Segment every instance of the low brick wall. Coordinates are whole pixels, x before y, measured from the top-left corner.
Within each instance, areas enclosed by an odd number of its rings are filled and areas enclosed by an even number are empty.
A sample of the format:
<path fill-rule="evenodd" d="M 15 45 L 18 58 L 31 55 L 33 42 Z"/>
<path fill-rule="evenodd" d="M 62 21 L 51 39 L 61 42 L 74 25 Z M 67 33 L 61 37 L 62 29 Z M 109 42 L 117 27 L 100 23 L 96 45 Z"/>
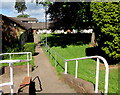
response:
<path fill-rule="evenodd" d="M 94 85 L 92 83 L 79 78 L 75 78 L 75 77 L 69 74 L 62 74 L 62 78 L 64 82 L 68 84 L 71 88 L 74 88 L 77 93 L 93 93 L 91 94 L 95 93 L 94 90 Z M 100 92 L 99 95 L 101 94 Z"/>
<path fill-rule="evenodd" d="M 26 72 L 27 74 L 27 65 L 19 65 L 17 66 L 13 66 L 13 71 L 16 73 Z M 5 73 L 9 73 L 10 72 L 10 68 L 11 67 L 7 66 L 5 68 Z M 30 71 L 32 71 L 32 66 L 30 64 Z"/>
<path fill-rule="evenodd" d="M 5 72 L 4 68 L 5 67 L 0 66 L 0 75 L 4 74 L 4 70 Z"/>

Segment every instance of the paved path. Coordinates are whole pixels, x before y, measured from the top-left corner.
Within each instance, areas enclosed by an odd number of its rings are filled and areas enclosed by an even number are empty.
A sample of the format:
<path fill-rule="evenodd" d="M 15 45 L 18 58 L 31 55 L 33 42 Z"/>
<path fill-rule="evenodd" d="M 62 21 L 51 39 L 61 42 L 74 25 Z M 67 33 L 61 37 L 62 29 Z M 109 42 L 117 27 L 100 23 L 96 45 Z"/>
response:
<path fill-rule="evenodd" d="M 57 75 L 57 73 L 55 71 L 54 67 L 52 67 L 50 62 L 49 61 L 47 57 L 43 52 L 39 44 L 37 44 L 36 48 L 36 52 L 39 54 L 35 56 L 34 59 L 35 66 L 36 66 L 34 71 L 32 72 L 31 73 L 32 79 L 34 80 L 33 84 L 34 83 L 32 87 L 31 91 L 35 91 L 37 93 L 77 93 L 66 84 L 62 81 L 61 81 Z M 19 86 L 24 77 L 28 75 L 27 74 L 26 67 L 23 67 L 19 69 L 19 65 L 17 68 L 15 65 L 14 74 L 14 93 L 17 93 L 19 88 Z M 0 75 L 0 83 L 4 83 L 9 81 L 9 72 L 6 73 L 2 75 Z M 4 92 L 5 93 L 10 93 L 10 87 L 8 86 L 4 86 L 6 87 L 0 87 Z M 33 38 L 35 38 L 35 43 L 38 43 L 39 41 L 37 35 Z M 32 93 L 31 95 L 33 95 Z"/>
<path fill-rule="evenodd" d="M 39 44 L 37 44 L 36 48 L 36 52 L 39 53 L 39 54 L 34 57 L 36 69 L 31 73 L 33 79 L 34 78 L 37 76 L 38 76 L 40 81 L 38 81 L 36 77 L 35 82 L 36 94 L 37 92 L 40 93 L 76 93 L 75 91 L 62 81 L 61 81 L 57 75 L 56 71 L 55 73 L 55 68 L 51 66 L 51 64 L 48 59 L 46 55 L 43 53 L 42 49 Z M 35 43 L 38 43 L 39 42 L 37 35 L 35 37 Z"/>

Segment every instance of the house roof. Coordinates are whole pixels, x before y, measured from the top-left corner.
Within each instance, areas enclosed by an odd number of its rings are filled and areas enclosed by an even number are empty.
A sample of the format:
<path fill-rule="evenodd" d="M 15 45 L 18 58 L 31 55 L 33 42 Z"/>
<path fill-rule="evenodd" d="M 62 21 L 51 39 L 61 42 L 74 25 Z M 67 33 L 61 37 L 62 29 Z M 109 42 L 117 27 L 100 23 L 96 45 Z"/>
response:
<path fill-rule="evenodd" d="M 21 21 L 39 21 L 35 18 L 27 18 L 19 17 L 21 18 L 17 17 L 11 17 L 11 18 Z"/>
<path fill-rule="evenodd" d="M 0 20 L 4 19 L 9 19 L 10 20 L 21 27 L 27 30 L 31 28 L 31 24 L 22 23 L 22 22 L 11 17 L 8 17 L 4 15 L 0 14 L 0 18 L 2 18 Z M 0 21 L 0 22 L 1 22 L 2 21 Z"/>
<path fill-rule="evenodd" d="M 26 29 L 30 29 L 31 28 L 31 24 L 24 23 L 16 19 L 9 17 L 7 17 L 18 24 Z"/>
<path fill-rule="evenodd" d="M 32 29 L 46 29 L 46 23 L 47 25 L 47 30 L 49 26 L 49 22 L 45 23 L 47 22 L 40 22 L 38 23 L 32 23 Z"/>
<path fill-rule="evenodd" d="M 8 19 L 15 23 L 21 27 L 27 30 L 31 28 L 32 29 L 46 29 L 46 22 L 32 23 L 27 23 L 21 22 L 20 18 L 21 20 L 22 18 L 12 17 L 8 17 L 1 14 L 0 13 L 0 17 L 3 17 Z M 37 19 L 35 18 L 24 18 L 24 19 L 28 20 L 26 19 L 32 20 L 36 20 L 37 22 Z M 49 22 L 47 22 L 47 30 L 49 26 Z"/>
<path fill-rule="evenodd" d="M 29 23 L 29 25 L 30 25 L 32 29 L 45 29 L 46 27 L 46 22 L 41 22 L 37 23 Z M 22 18 L 14 17 L 10 17 L 16 20 L 23 21 L 39 21 L 35 18 Z M 49 22 L 47 22 L 47 27 L 49 27 Z M 27 22 L 26 24 L 28 24 Z"/>

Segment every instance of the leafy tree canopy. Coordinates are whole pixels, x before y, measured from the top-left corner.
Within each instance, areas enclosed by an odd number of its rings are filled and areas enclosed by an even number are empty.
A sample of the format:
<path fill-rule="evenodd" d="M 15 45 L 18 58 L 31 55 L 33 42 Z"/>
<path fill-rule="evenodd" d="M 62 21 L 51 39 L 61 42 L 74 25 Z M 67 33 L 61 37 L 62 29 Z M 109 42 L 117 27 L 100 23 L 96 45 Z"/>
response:
<path fill-rule="evenodd" d="M 48 14 L 50 15 L 50 21 L 52 21 L 51 27 L 50 28 L 54 29 L 52 30 L 59 29 L 72 29 L 74 28 L 79 29 L 84 27 L 88 28 L 91 24 L 90 25 L 91 18 L 90 7 L 90 3 L 88 2 L 83 2 L 85 3 L 79 2 L 55 2 L 51 4 L 49 4 L 49 5 L 47 13 Z"/>
<path fill-rule="evenodd" d="M 27 14 L 22 15 L 24 14 L 21 14 L 16 17 L 22 17 L 27 18 L 31 16 Z"/>
<path fill-rule="evenodd" d="M 51 15 L 50 16 L 50 21 L 52 21 L 52 23 L 50 27 L 51 28 L 54 30 L 57 29 L 70 29 L 77 28 L 75 29 L 88 28 L 92 28 L 96 31 L 93 31 L 96 33 L 98 41 L 98 47 L 102 49 L 108 57 L 114 60 L 119 60 L 120 56 L 120 40 L 119 23 L 119 15 L 120 7 L 119 9 L 120 3 L 118 2 L 55 2 L 53 3 L 48 5 L 48 9 L 47 14 Z"/>
<path fill-rule="evenodd" d="M 92 3 L 91 4 L 91 11 L 93 12 L 92 16 L 94 24 L 96 24 L 96 26 L 100 28 L 101 32 L 99 35 L 98 39 L 99 47 L 101 47 L 102 50 L 111 58 L 117 60 L 120 58 L 120 38 L 119 23 L 119 17 L 120 7 L 119 9 L 120 3 L 118 2 L 94 2 Z"/>
<path fill-rule="evenodd" d="M 50 28 L 54 30 L 59 29 L 65 29 L 63 30 L 70 29 L 79 29 L 79 30 L 83 28 L 92 28 L 96 30 L 97 31 L 93 31 L 97 34 L 98 47 L 102 49 L 105 53 L 105 54 L 109 56 L 109 58 L 119 61 L 120 55 L 120 39 L 119 22 L 119 17 L 120 7 L 119 9 L 120 3 L 118 2 L 52 2 L 54 3 L 48 2 L 38 2 L 38 0 L 35 1 L 37 1 L 36 4 L 43 4 L 43 6 L 48 7 L 48 9 L 45 13 L 49 14 L 51 23 Z M 24 11 L 27 8 L 23 8 Z M 17 3 L 16 5 L 18 6 Z"/>
<path fill-rule="evenodd" d="M 25 0 L 16 0 L 15 5 L 15 9 L 19 12 L 17 13 L 22 13 L 23 16 L 24 12 L 27 8 L 25 2 Z"/>

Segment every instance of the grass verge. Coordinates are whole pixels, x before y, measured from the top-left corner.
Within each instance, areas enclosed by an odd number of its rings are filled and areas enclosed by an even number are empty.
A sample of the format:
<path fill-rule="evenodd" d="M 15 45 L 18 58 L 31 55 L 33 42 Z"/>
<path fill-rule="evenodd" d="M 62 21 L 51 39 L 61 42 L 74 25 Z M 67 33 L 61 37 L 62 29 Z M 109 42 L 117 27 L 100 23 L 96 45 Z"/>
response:
<path fill-rule="evenodd" d="M 12 58 L 12 60 L 23 60 L 27 59 L 27 55 L 14 55 L 10 58 Z M 22 65 L 26 65 L 28 63 L 26 62 L 20 62 L 18 63 L 14 63 L 13 66 Z M 30 63 L 32 66 L 33 68 L 34 64 L 34 57 L 32 57 L 32 61 L 31 59 Z M 4 64 L 0 64 L 0 66 L 9 66 L 9 64 L 7 63 L 2 63 Z M 6 56 L 4 60 L 9 60 L 8 56 Z"/>
<path fill-rule="evenodd" d="M 85 44 L 83 45 L 66 45 L 68 46 L 64 48 L 60 46 L 53 46 L 52 49 L 56 51 L 59 54 L 66 59 L 85 57 L 86 55 L 86 50 L 88 47 L 87 43 L 85 46 Z M 92 59 L 89 59 L 85 60 L 80 60 L 79 63 L 78 73 L 78 77 L 91 82 L 94 84 L 95 84 L 95 77 L 96 73 L 95 75 L 96 67 L 96 61 Z M 57 71 L 60 76 L 63 71 L 64 73 L 64 60 L 60 58 L 61 57 L 55 55 L 53 52 L 48 50 L 47 56 L 48 55 L 50 60 L 53 66 L 55 66 Z M 118 93 L 118 69 L 110 69 L 109 80 L 109 93 Z M 105 76 L 105 69 L 103 63 L 100 63 L 100 74 L 99 85 L 99 89 L 104 92 Z M 68 72 L 73 75 L 75 75 L 75 61 L 70 61 L 72 62 L 68 62 Z M 50 46 L 49 40 L 48 41 L 48 42 Z M 51 55 L 50 57 L 49 55 L 50 53 Z M 43 48 L 45 49 L 44 46 Z M 48 37 L 49 38 L 49 34 Z M 50 36 L 51 38 L 51 35 Z"/>

